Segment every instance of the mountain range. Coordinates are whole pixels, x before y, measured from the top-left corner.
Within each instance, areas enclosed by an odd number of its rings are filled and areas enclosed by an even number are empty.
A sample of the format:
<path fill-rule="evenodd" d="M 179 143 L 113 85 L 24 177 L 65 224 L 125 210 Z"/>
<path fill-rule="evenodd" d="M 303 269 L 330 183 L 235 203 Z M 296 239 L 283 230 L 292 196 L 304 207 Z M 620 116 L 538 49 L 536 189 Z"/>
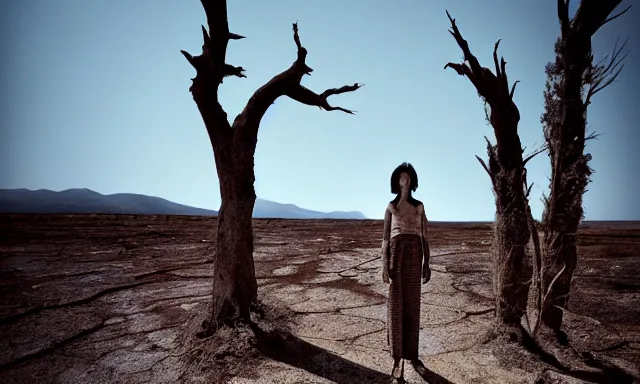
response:
<path fill-rule="evenodd" d="M 0 189 L 0 213 L 38 213 L 42 214 L 63 213 L 71 214 L 84 213 L 137 214 L 188 215 L 213 216 L 217 215 L 217 211 L 198 208 L 176 203 L 157 197 L 139 194 L 123 193 L 104 195 L 89 189 L 70 189 L 58 192 L 45 189 L 34 190 L 22 189 Z M 292 204 L 284 204 L 262 199 L 256 199 L 253 214 L 254 218 L 312 219 L 367 219 L 362 213 L 357 211 L 335 211 L 327 213 L 305 209 Z"/>

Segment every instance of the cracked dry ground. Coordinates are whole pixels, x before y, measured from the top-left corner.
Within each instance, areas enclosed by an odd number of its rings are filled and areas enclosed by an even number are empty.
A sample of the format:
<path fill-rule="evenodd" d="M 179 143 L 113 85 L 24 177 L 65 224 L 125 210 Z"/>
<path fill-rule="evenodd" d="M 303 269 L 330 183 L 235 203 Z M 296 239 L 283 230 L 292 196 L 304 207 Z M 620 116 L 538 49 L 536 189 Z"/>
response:
<path fill-rule="evenodd" d="M 95 215 L 0 215 L 0 383 L 126 383 L 197 382 L 198 376 L 186 374 L 184 340 L 193 340 L 191 323 L 205 319 L 211 288 L 211 258 L 216 218 L 167 216 Z M 285 321 L 298 348 L 291 354 L 245 360 L 231 383 L 323 383 L 388 382 L 391 363 L 386 338 L 386 285 L 379 280 L 379 250 L 382 227 L 381 221 L 255 220 L 255 257 L 260 296 L 265 304 L 287 309 Z M 420 355 L 429 371 L 420 377 L 408 364 L 405 371 L 408 382 L 475 383 L 533 383 L 541 372 L 562 382 L 580 382 L 561 374 L 517 346 L 477 343 L 493 317 L 489 248 L 491 229 L 489 224 L 432 223 L 430 227 L 433 280 L 422 288 Z M 580 231 L 580 264 L 565 327 L 574 350 L 591 353 L 636 375 L 640 361 L 640 224 L 602 224 Z M 227 359 L 230 353 L 221 345 L 215 359 Z"/>

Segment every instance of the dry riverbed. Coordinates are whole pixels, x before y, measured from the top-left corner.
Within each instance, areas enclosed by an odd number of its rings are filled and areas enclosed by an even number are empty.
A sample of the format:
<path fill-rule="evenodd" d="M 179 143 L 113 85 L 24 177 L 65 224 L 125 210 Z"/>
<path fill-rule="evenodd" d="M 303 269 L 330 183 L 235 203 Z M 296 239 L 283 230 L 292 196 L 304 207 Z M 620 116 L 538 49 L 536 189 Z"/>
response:
<path fill-rule="evenodd" d="M 386 341 L 386 285 L 381 282 L 378 257 L 382 227 L 381 221 L 281 220 L 255 220 L 255 261 L 264 316 L 256 318 L 257 329 L 225 330 L 205 340 L 194 337 L 207 314 L 211 288 L 211 262 L 216 218 L 166 216 L 96 215 L 0 215 L 0 383 L 146 383 L 205 382 L 258 383 L 388 383 L 392 363 Z M 565 329 L 569 337 L 571 353 L 589 357 L 592 365 L 571 375 L 516 345 L 482 341 L 493 316 L 489 250 L 491 235 L 490 224 L 435 223 L 430 226 L 433 278 L 422 290 L 420 356 L 427 368 L 415 371 L 408 363 L 405 370 L 408 383 L 485 383 L 582 382 L 589 377 L 614 382 L 632 382 L 640 377 L 640 223 L 599 223 L 580 231 L 580 260 Z"/>

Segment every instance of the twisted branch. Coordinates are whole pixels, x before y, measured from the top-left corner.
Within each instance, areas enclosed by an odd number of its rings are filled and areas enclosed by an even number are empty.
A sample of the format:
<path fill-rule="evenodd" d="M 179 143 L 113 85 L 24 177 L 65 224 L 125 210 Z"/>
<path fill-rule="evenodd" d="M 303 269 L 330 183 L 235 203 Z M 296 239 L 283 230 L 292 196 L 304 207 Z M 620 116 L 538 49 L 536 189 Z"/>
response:
<path fill-rule="evenodd" d="M 534 158 L 535 157 L 539 154 L 544 152 L 549 149 L 548 144 L 545 144 L 523 159 L 523 166 L 527 164 L 527 162 Z"/>
<path fill-rule="evenodd" d="M 299 36 L 297 23 L 293 23 L 293 36 L 297 49 L 297 59 L 287 70 L 275 76 L 267 83 L 255 92 L 243 110 L 235 119 L 234 126 L 243 125 L 252 139 L 256 139 L 259 124 L 267 109 L 281 96 L 287 96 L 294 100 L 307 105 L 315 106 L 328 111 L 338 110 L 353 115 L 354 111 L 340 107 L 336 107 L 329 104 L 327 98 L 332 95 L 355 91 L 364 85 L 357 83 L 352 85 L 328 89 L 318 94 L 300 84 L 304 75 L 310 75 L 313 70 L 306 63 L 307 50 L 302 44 Z"/>
<path fill-rule="evenodd" d="M 607 55 L 601 60 L 587 71 L 584 82 L 588 87 L 584 102 L 584 106 L 587 107 L 590 103 L 593 96 L 613 83 L 617 78 L 624 67 L 624 61 L 629 53 L 629 50 L 621 57 L 622 52 L 628 41 L 628 37 L 618 48 L 618 41 L 616 39 L 611 56 Z"/>
<path fill-rule="evenodd" d="M 229 40 L 240 40 L 246 37 L 229 32 L 226 0 L 201 0 L 207 18 L 208 30 L 202 25 L 203 44 L 201 55 L 194 56 L 183 50 L 181 52 L 187 60 L 196 70 L 197 74 L 190 89 L 199 108 L 208 130 L 216 138 L 212 142 L 218 142 L 223 135 L 229 137 L 230 127 L 226 114 L 218 102 L 218 88 L 225 77 L 233 76 L 240 78 L 246 77 L 244 68 L 226 63 L 226 51 Z M 327 100 L 329 96 L 354 91 L 363 86 L 357 83 L 339 88 L 332 88 L 318 94 L 301 85 L 303 75 L 310 75 L 313 70 L 306 63 L 307 50 L 303 47 L 299 37 L 297 23 L 293 23 L 293 36 L 297 49 L 297 57 L 291 67 L 273 78 L 254 93 L 243 110 L 236 118 L 233 125 L 249 143 L 255 143 L 260 122 L 269 107 L 279 97 L 285 95 L 303 104 L 316 106 L 327 111 L 337 110 L 350 114 L 355 114 L 352 110 L 331 105 Z"/>
<path fill-rule="evenodd" d="M 494 44 L 493 57 L 495 74 L 488 68 L 481 66 L 475 56 L 471 53 L 468 43 L 462 36 L 454 18 L 447 12 L 447 16 L 452 24 L 449 33 L 453 36 L 464 55 L 464 62 L 460 64 L 450 62 L 445 65 L 445 69 L 450 68 L 456 71 L 459 75 L 467 77 L 475 87 L 479 95 L 490 107 L 490 115 L 488 119 L 493 128 L 497 142 L 497 149 L 494 156 L 502 166 L 517 167 L 522 164 L 521 144 L 517 132 L 517 127 L 520 117 L 519 111 L 513 100 L 517 80 L 510 88 L 506 71 L 506 61 L 502 58 L 498 58 L 498 50 L 500 39 Z M 490 158 L 488 170 L 493 171 L 492 163 L 497 163 Z"/>
<path fill-rule="evenodd" d="M 515 82 L 510 91 L 506 72 L 506 62 L 503 57 L 498 60 L 497 51 L 501 40 L 497 41 L 494 46 L 493 55 L 495 70 L 495 75 L 487 68 L 480 65 L 477 59 L 471 52 L 468 43 L 462 36 L 456 24 L 455 19 L 451 17 L 447 10 L 447 15 L 451 23 L 452 28 L 448 31 L 455 39 L 464 54 L 464 62 L 460 64 L 450 62 L 446 64 L 444 68 L 452 68 L 460 75 L 468 78 L 476 88 L 481 97 L 485 98 L 491 106 L 498 101 L 498 95 L 501 93 L 508 96 L 512 99 L 516 85 L 519 81 Z"/>

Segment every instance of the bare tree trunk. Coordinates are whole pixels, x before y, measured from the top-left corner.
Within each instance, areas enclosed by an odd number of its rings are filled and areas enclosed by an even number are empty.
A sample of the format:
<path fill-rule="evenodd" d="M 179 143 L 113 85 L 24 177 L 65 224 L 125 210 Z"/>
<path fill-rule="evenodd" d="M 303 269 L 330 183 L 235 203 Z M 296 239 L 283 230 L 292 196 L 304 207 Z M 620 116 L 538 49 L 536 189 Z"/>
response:
<path fill-rule="evenodd" d="M 495 175 L 495 182 L 494 187 L 497 208 L 494 232 L 495 243 L 494 258 L 494 292 L 496 304 L 496 319 L 498 327 L 518 328 L 522 317 L 526 311 L 530 282 L 532 274 L 530 259 L 525 251 L 530 236 L 522 179 L 522 169 L 504 170 Z"/>
<path fill-rule="evenodd" d="M 526 208 L 527 204 L 524 188 L 524 172 L 526 163 L 532 156 L 523 160 L 523 152 L 517 129 L 520 117 L 518 109 L 513 100 L 516 81 L 510 90 L 505 69 L 506 63 L 503 58 L 499 63 L 497 53 L 499 41 L 495 45 L 493 54 L 496 74 L 486 67 L 481 67 L 477 59 L 470 51 L 467 41 L 463 39 L 455 23 L 447 12 L 452 25 L 451 33 L 464 53 L 464 64 L 448 63 L 445 68 L 450 67 L 460 75 L 465 76 L 472 82 L 481 97 L 491 108 L 489 120 L 494 130 L 497 144 L 492 145 L 487 138 L 488 166 L 483 160 L 476 156 L 491 178 L 496 204 L 496 218 L 494 227 L 493 282 L 496 304 L 495 328 L 499 332 L 520 335 L 521 326 L 520 322 L 526 308 L 532 272 L 530 261 L 526 249 L 530 234 Z"/>
<path fill-rule="evenodd" d="M 236 165 L 232 171 L 224 171 L 220 186 L 222 201 L 221 207 L 218 213 L 216 255 L 213 267 L 214 272 L 212 310 L 211 320 L 218 325 L 223 324 L 231 326 L 238 321 L 247 322 L 250 318 L 250 306 L 257 301 L 257 284 L 253 256 L 253 239 L 252 214 L 256 197 L 254 190 L 253 175 L 253 162 L 245 158 L 241 164 Z"/>
<path fill-rule="evenodd" d="M 328 96 L 355 91 L 363 85 L 358 84 L 328 89 L 318 94 L 301 85 L 302 77 L 314 71 L 306 63 L 307 50 L 302 46 L 298 33 L 297 24 L 293 24 L 294 39 L 297 49 L 297 57 L 291 67 L 274 77 L 254 93 L 231 126 L 218 99 L 218 87 L 226 76 L 245 77 L 243 68 L 227 64 L 225 59 L 228 42 L 245 38 L 229 31 L 226 0 L 201 0 L 208 21 L 209 31 L 203 26 L 202 30 L 204 42 L 201 55 L 193 56 L 185 51 L 180 51 L 197 72 L 190 90 L 201 114 L 212 145 L 220 185 L 221 207 L 218 214 L 216 251 L 214 261 L 213 295 L 211 317 L 202 335 L 212 334 L 222 325 L 232 326 L 237 323 L 250 320 L 251 304 L 257 301 L 257 286 L 253 256 L 252 214 L 256 197 L 254 187 L 254 159 L 260 122 L 269 107 L 281 96 L 287 96 L 301 103 L 330 111 L 337 110 L 352 114 L 350 110 L 330 105 L 327 100 Z"/>
<path fill-rule="evenodd" d="M 542 317 L 544 324 L 554 330 L 559 331 L 562 323 L 563 309 L 567 308 L 573 275 L 578 262 L 576 234 L 583 215 L 582 199 L 592 171 L 588 165 L 592 155 L 584 153 L 585 143 L 590 138 L 586 136 L 586 112 L 592 96 L 610 84 L 620 72 L 622 60 L 619 55 L 624 45 L 614 51 L 609 63 L 594 65 L 590 39 L 600 27 L 617 16 L 607 19 L 622 0 L 582 0 L 573 20 L 569 20 L 568 2 L 558 0 L 558 12 L 561 28 L 561 36 L 555 46 L 556 61 L 546 67 L 548 78 L 545 94 L 545 112 L 541 118 L 549 150 L 552 172 L 549 198 L 545 202 L 545 211 L 543 215 L 544 242 L 542 281 L 545 292 L 549 291 L 549 300 L 545 301 Z M 550 283 L 559 275 L 551 288 Z"/>

